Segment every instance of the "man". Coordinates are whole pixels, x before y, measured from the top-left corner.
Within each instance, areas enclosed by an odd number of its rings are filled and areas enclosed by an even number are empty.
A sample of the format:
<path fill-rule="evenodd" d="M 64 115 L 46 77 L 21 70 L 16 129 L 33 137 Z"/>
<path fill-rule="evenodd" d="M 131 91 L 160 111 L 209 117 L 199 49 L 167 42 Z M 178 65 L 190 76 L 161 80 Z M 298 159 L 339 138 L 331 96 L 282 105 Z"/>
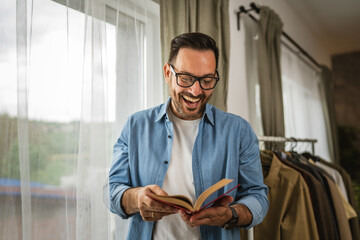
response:
<path fill-rule="evenodd" d="M 214 40 L 205 34 L 197 33 L 186 33 L 172 39 L 169 60 L 164 66 L 164 74 L 169 89 L 170 97 L 167 102 L 154 108 L 136 113 L 129 117 L 115 146 L 113 163 L 109 176 L 111 203 L 111 211 L 124 218 L 131 217 L 128 239 L 240 239 L 239 227 L 251 228 L 261 222 L 265 216 L 268 208 L 267 189 L 263 182 L 257 137 L 247 122 L 238 116 L 223 112 L 211 105 L 207 104 L 219 79 L 217 70 L 218 58 L 218 49 Z M 223 178 L 233 179 L 240 187 L 217 201 L 212 206 L 193 215 L 189 215 L 185 211 L 176 209 L 151 199 L 148 194 L 152 192 L 156 194 L 170 195 L 177 194 L 188 195 L 193 201 L 206 189 Z M 229 185 L 214 194 L 219 196 L 233 186 Z M 209 201 L 218 197 L 213 195 Z"/>

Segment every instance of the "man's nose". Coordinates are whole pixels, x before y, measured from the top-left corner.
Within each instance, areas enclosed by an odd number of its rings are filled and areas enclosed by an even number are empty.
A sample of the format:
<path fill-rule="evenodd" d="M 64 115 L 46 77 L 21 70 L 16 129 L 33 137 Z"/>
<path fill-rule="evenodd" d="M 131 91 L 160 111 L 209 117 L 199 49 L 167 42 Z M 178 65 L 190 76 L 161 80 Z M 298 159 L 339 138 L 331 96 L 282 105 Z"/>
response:
<path fill-rule="evenodd" d="M 190 88 L 190 92 L 193 96 L 197 96 L 201 94 L 202 92 L 202 88 L 200 87 L 200 83 L 199 81 L 195 81 L 195 82 Z"/>

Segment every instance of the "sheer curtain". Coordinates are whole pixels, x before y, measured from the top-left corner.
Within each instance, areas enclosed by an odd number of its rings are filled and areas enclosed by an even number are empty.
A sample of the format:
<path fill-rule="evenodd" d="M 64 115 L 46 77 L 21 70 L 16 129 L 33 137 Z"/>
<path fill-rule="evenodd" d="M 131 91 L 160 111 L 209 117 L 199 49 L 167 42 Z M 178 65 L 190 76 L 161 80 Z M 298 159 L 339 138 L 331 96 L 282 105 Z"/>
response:
<path fill-rule="evenodd" d="M 0 1 L 0 217 L 0 239 L 123 239 L 126 234 L 127 223 L 109 212 L 104 201 L 103 188 L 106 183 L 112 156 L 112 147 L 127 116 L 136 111 L 160 104 L 163 99 L 162 92 L 159 5 L 149 0 L 16 0 L 18 1 Z"/>
<path fill-rule="evenodd" d="M 322 105 L 320 91 L 320 74 L 318 70 L 306 63 L 291 51 L 284 47 L 281 48 L 281 58 L 282 80 L 284 105 L 285 127 L 286 136 L 300 138 L 314 138 L 318 140 L 315 146 L 315 154 L 329 161 L 333 161 L 329 152 L 323 106 Z M 310 144 L 299 144 L 297 151 L 307 151 L 311 152 L 311 148 Z"/>

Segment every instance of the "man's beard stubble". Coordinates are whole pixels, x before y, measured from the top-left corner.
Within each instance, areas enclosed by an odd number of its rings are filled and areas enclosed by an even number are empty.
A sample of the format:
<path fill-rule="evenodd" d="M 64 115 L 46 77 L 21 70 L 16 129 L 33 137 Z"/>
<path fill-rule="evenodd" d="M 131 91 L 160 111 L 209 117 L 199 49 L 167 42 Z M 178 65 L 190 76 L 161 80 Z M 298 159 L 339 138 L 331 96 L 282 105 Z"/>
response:
<path fill-rule="evenodd" d="M 190 97 L 195 98 L 193 95 L 185 92 L 183 92 L 178 94 L 179 98 L 177 99 L 180 101 L 174 101 L 172 98 L 172 101 L 177 111 L 181 116 L 182 117 L 186 119 L 186 118 L 195 119 L 199 118 L 204 113 L 206 105 L 210 98 L 211 98 L 212 94 L 211 94 L 207 97 L 203 94 L 198 95 L 196 98 L 200 98 L 199 102 L 200 101 L 202 101 L 202 105 L 200 107 L 198 111 L 191 115 L 187 114 L 184 112 L 182 107 L 186 108 L 186 107 L 181 105 L 181 99 L 183 95 L 186 95 Z"/>

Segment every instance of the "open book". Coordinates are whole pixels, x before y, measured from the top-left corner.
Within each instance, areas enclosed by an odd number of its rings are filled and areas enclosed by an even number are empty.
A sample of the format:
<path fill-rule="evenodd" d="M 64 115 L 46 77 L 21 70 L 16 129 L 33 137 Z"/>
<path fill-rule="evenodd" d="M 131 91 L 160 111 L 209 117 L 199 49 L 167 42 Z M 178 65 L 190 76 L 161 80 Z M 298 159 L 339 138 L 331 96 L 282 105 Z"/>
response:
<path fill-rule="evenodd" d="M 153 199 L 179 209 L 182 209 L 189 213 L 196 213 L 209 206 L 214 203 L 214 202 L 227 194 L 237 188 L 240 184 L 239 184 L 225 193 L 220 196 L 204 206 L 202 206 L 202 205 L 207 198 L 212 194 L 222 188 L 226 185 L 233 181 L 234 180 L 228 179 L 223 179 L 221 180 L 210 187 L 201 194 L 195 202 L 193 205 L 192 201 L 187 197 L 182 195 L 170 195 L 166 196 L 158 195 L 151 193 L 150 192 L 149 197 L 153 198 Z"/>

